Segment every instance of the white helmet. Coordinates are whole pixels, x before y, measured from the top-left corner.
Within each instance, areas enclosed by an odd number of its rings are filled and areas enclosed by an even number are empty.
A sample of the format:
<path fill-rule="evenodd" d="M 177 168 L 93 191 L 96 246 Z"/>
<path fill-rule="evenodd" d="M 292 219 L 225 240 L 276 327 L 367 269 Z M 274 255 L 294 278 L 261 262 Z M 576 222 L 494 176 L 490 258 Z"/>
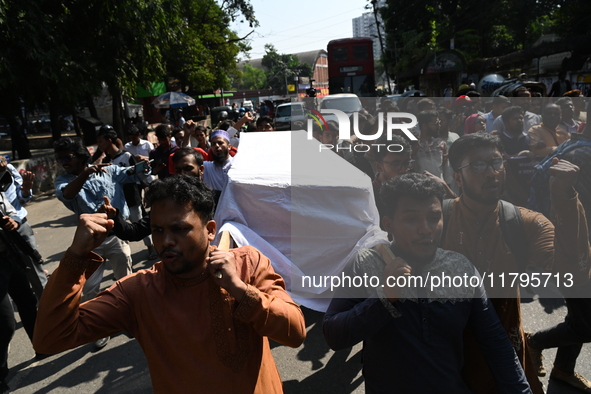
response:
<path fill-rule="evenodd" d="M 489 74 L 482 78 L 479 82 L 476 90 L 484 96 L 489 96 L 497 89 L 505 83 L 505 78 L 498 74 Z"/>

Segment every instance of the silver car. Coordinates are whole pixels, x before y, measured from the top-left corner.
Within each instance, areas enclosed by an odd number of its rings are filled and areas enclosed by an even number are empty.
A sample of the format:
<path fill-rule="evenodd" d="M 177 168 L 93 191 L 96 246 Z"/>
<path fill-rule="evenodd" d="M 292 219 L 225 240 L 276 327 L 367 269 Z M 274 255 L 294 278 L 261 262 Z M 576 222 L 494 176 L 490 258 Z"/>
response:
<path fill-rule="evenodd" d="M 276 130 L 292 130 L 292 122 L 302 122 L 302 127 L 305 127 L 306 118 L 304 110 L 304 103 L 300 102 L 293 102 L 279 105 L 276 109 L 274 122 Z"/>

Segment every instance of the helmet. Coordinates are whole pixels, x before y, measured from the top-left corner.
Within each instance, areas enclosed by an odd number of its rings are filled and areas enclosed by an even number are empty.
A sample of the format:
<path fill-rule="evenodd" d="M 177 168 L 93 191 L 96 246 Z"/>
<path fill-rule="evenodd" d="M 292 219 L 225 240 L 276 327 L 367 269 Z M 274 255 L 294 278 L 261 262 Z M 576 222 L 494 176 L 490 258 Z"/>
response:
<path fill-rule="evenodd" d="M 117 134 L 113 127 L 109 125 L 104 125 L 102 126 L 101 126 L 98 133 L 97 132 L 97 136 L 101 136 L 106 139 L 108 139 L 114 142 L 117 138 Z"/>
<path fill-rule="evenodd" d="M 471 104 L 472 101 L 470 97 L 465 95 L 462 95 L 457 98 L 456 99 L 454 103 L 454 107 L 461 107 L 468 104 Z"/>
<path fill-rule="evenodd" d="M 219 118 L 221 119 L 225 119 L 229 116 L 228 115 L 227 111 L 221 111 L 219 114 Z"/>
<path fill-rule="evenodd" d="M 483 77 L 479 82 L 477 87 L 477 91 L 483 95 L 488 96 L 505 83 L 505 78 L 498 74 L 490 74 Z"/>

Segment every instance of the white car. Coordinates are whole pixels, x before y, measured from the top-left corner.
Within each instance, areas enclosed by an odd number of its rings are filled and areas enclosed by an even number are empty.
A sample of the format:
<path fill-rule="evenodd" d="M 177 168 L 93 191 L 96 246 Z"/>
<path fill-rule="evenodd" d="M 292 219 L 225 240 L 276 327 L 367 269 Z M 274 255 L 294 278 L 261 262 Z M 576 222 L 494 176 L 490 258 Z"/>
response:
<path fill-rule="evenodd" d="M 363 109 L 362 104 L 358 96 L 354 94 L 336 94 L 323 97 L 320 103 L 320 109 L 334 109 L 339 110 L 344 112 L 348 115 L 350 115 L 354 112 L 358 112 Z"/>
<path fill-rule="evenodd" d="M 281 104 L 276 108 L 274 122 L 276 130 L 292 130 L 292 123 L 299 121 L 303 122 L 302 127 L 305 127 L 306 118 L 304 110 L 304 103 L 300 102 L 293 102 L 289 103 Z"/>

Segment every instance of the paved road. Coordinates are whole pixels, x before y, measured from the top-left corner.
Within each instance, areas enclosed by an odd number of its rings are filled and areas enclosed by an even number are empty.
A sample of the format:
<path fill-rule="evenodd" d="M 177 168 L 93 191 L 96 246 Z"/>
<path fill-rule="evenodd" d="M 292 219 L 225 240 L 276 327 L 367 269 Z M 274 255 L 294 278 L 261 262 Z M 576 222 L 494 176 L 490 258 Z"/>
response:
<path fill-rule="evenodd" d="M 35 362 L 32 347 L 20 323 L 12 343 L 9 358 L 10 374 L 8 379 L 14 393 L 21 394 L 44 393 L 152 393 L 147 364 L 136 341 L 123 334 L 115 336 L 104 349 L 97 352 L 91 344 Z M 323 314 L 309 310 L 304 310 L 308 329 L 308 337 L 300 348 L 292 349 L 273 342 L 273 353 L 285 385 L 285 393 L 292 393 L 363 393 L 363 379 L 361 375 L 361 344 L 349 350 L 334 352 L 329 349 L 323 340 L 320 322 Z M 47 261 L 45 267 L 50 273 L 56 268 L 61 257 L 71 242 L 77 219 L 56 199 L 50 195 L 40 197 L 27 206 L 29 220 L 35 231 L 40 251 Z M 559 300 L 548 301 L 543 304 L 536 300 L 525 300 L 522 305 L 526 330 L 535 330 L 560 322 L 564 317 L 565 309 Z M 135 270 L 150 266 L 154 261 L 147 261 L 147 252 L 142 242 L 131 244 Z M 591 378 L 591 348 L 586 344 L 578 360 L 578 371 Z M 550 394 L 576 392 L 554 382 L 548 383 L 547 377 L 544 382 Z M 112 271 L 106 271 L 103 289 L 113 284 Z M 546 368 L 550 370 L 555 351 L 551 350 L 546 352 Z"/>

